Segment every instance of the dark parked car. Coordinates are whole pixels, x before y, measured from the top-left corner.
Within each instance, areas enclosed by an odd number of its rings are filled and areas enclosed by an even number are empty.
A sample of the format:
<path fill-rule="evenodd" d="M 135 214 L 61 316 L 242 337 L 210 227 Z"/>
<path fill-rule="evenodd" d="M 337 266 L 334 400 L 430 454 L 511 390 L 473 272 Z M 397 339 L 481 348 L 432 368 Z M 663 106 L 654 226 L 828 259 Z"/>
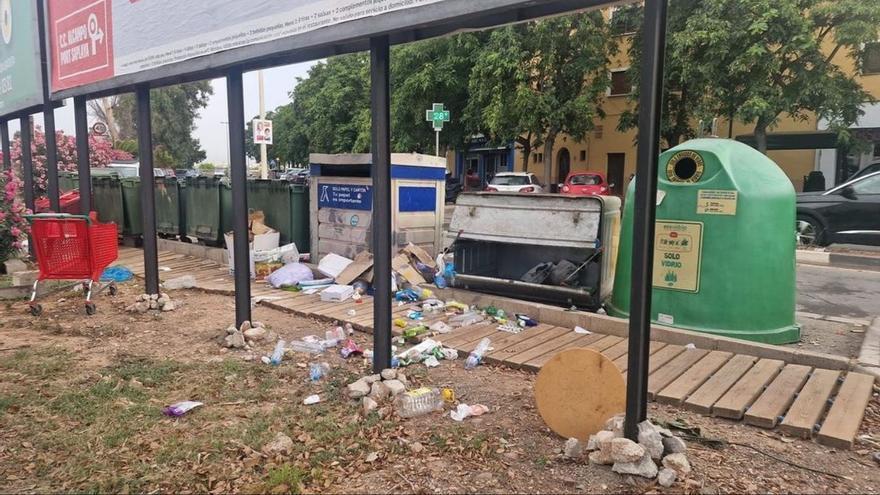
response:
<path fill-rule="evenodd" d="M 866 175 L 862 175 L 839 186 L 824 192 L 814 192 L 797 194 L 797 219 L 796 226 L 799 243 L 803 245 L 816 245 L 823 246 L 833 243 L 848 243 L 880 245 L 880 172 L 875 172 Z"/>
<path fill-rule="evenodd" d="M 880 172 L 880 162 L 876 162 L 868 165 L 856 172 L 849 180 L 853 180 L 875 172 Z"/>

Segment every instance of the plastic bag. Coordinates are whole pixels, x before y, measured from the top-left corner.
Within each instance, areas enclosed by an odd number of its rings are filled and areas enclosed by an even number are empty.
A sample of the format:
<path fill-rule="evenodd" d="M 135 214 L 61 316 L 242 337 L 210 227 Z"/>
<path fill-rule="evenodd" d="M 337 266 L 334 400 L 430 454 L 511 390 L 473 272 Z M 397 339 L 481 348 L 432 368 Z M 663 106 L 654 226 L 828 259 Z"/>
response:
<path fill-rule="evenodd" d="M 302 282 L 314 280 L 314 276 L 310 268 L 303 264 L 298 262 L 288 264 L 270 274 L 267 278 L 267 282 L 275 288 L 290 287 L 296 286 Z"/>

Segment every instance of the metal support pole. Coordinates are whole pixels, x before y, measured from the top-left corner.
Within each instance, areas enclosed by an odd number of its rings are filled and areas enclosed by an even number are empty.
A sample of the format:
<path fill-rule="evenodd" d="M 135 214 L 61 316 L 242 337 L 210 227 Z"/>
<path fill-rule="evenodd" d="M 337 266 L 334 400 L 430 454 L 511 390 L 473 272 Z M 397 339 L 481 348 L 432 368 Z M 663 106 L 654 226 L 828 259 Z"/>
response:
<path fill-rule="evenodd" d="M 24 189 L 23 195 L 25 202 L 25 207 L 34 213 L 35 207 L 32 152 L 31 147 L 32 136 L 30 116 L 25 116 L 20 119 L 21 160 L 23 185 Z M 33 257 L 34 253 L 34 248 L 32 239 L 29 235 L 29 243 L 28 243 L 30 255 Z"/>
<path fill-rule="evenodd" d="M 80 213 L 86 215 L 91 211 L 91 187 L 89 145 L 88 136 L 87 99 L 83 96 L 78 96 L 74 98 L 74 112 L 78 175 L 79 179 L 80 205 Z"/>
<path fill-rule="evenodd" d="M 436 129 L 435 134 L 435 155 L 439 157 L 440 155 L 439 151 L 440 139 L 440 131 Z"/>
<path fill-rule="evenodd" d="M 145 294 L 159 294 L 158 255 L 155 210 L 154 181 L 150 97 L 150 88 L 146 85 L 141 85 L 136 88 L 137 110 L 137 128 L 140 187 L 140 197 L 142 216 L 145 290 Z"/>
<path fill-rule="evenodd" d="M 4 170 L 8 170 L 11 169 L 11 159 L 10 155 L 11 149 L 9 136 L 8 121 L 4 120 L 0 122 L 0 146 L 2 146 L 2 153 L 3 157 L 2 164 Z"/>
<path fill-rule="evenodd" d="M 374 355 L 373 366 L 375 373 L 391 366 L 391 303 L 391 260 L 392 252 L 390 148 L 390 129 L 389 40 L 386 35 L 370 39 L 371 58 L 372 172 L 373 202 L 372 213 L 374 268 Z"/>
<path fill-rule="evenodd" d="M 642 59 L 640 90 L 636 184 L 634 206 L 632 271 L 626 403 L 625 437 L 635 441 L 638 437 L 638 423 L 646 420 L 651 313 L 652 278 L 660 130 L 660 125 L 667 0 L 647 0 L 644 11 Z"/>
<path fill-rule="evenodd" d="M 49 200 L 50 210 L 54 212 L 60 212 L 59 187 L 57 149 L 54 109 L 50 101 L 44 107 L 43 111 L 45 138 L 46 156 L 47 194 Z"/>
<path fill-rule="evenodd" d="M 247 168 L 244 145 L 245 141 L 245 121 L 243 95 L 242 73 L 240 69 L 231 69 L 227 76 L 227 98 L 229 129 L 230 174 L 232 187 L 232 198 L 234 270 L 236 327 L 240 327 L 243 322 L 251 320 L 250 256 L 248 217 L 247 186 Z"/>
<path fill-rule="evenodd" d="M 50 94 L 48 78 L 49 68 L 47 61 L 47 53 L 45 27 L 45 14 L 43 2 L 37 2 L 38 28 L 40 51 L 41 79 L 43 99 L 43 111 L 45 138 L 46 156 L 47 194 L 51 211 L 60 212 L 57 144 L 54 109 L 53 103 L 50 99 Z"/>

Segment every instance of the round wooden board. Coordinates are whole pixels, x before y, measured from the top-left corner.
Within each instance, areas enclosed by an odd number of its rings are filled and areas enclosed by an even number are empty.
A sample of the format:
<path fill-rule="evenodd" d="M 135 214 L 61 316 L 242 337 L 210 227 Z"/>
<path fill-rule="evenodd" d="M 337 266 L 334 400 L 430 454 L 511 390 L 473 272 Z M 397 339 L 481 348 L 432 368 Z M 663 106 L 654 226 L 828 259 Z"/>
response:
<path fill-rule="evenodd" d="M 539 373 L 534 386 L 536 403 L 540 414 L 550 429 L 565 438 L 576 438 L 583 441 L 603 428 L 608 418 L 625 411 L 625 385 L 621 372 L 610 360 L 600 353 L 587 348 L 575 348 L 563 351 L 553 357 L 544 365 Z"/>

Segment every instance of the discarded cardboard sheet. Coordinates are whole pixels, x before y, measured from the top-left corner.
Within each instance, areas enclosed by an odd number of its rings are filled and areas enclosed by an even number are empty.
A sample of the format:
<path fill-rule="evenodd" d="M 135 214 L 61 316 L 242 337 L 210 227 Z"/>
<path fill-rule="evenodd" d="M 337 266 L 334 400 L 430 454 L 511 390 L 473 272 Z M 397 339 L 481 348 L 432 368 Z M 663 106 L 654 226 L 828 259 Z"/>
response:
<path fill-rule="evenodd" d="M 437 266 L 435 260 L 422 248 L 411 243 L 410 243 L 401 251 L 405 252 L 414 257 L 420 262 L 432 268 L 436 269 Z"/>
<path fill-rule="evenodd" d="M 427 283 L 421 275 L 410 263 L 409 258 L 407 254 L 402 253 L 395 256 L 392 260 L 392 270 L 398 273 L 405 278 L 412 284 L 420 285 Z"/>
<path fill-rule="evenodd" d="M 372 268 L 373 264 L 373 258 L 371 253 L 364 251 L 355 256 L 353 262 L 346 267 L 336 278 L 336 283 L 344 285 L 349 285 L 355 280 L 359 278 Z"/>

